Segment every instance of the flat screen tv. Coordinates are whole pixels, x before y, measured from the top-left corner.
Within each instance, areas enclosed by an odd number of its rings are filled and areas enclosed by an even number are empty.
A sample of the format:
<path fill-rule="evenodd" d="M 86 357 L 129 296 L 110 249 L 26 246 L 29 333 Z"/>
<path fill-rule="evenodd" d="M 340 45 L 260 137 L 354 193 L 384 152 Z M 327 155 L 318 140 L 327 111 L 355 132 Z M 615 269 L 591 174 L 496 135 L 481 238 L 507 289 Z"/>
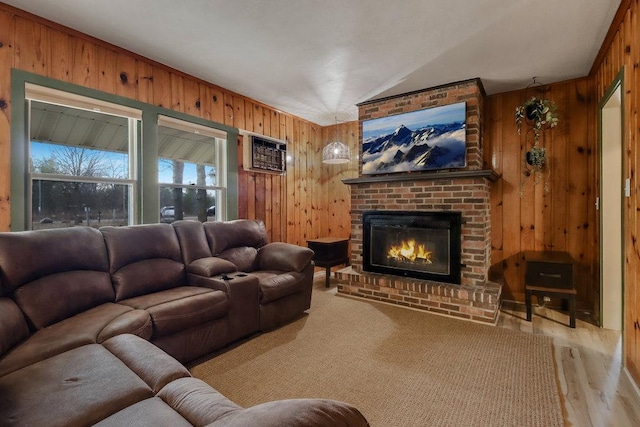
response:
<path fill-rule="evenodd" d="M 362 174 L 379 174 L 462 168 L 466 166 L 466 102 L 447 105 L 363 121 Z"/>

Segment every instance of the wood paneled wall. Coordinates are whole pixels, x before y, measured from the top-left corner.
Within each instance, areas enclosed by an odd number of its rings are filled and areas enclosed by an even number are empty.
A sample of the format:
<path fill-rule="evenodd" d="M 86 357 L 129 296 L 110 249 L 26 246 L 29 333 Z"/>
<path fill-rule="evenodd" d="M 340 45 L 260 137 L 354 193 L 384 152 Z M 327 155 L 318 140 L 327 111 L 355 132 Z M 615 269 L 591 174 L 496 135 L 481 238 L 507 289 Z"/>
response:
<path fill-rule="evenodd" d="M 287 141 L 292 160 L 283 176 L 239 171 L 240 217 L 264 220 L 272 240 L 306 245 L 305 239 L 323 236 L 347 235 L 350 228 L 348 188 L 338 180 L 352 176 L 357 167 L 357 159 L 346 165 L 329 166 L 321 164 L 321 151 L 324 144 L 335 136 L 335 124 L 325 128 L 185 74 L 112 45 L 0 3 L 0 231 L 10 229 L 10 151 L 11 69 L 15 68 L 177 111 Z M 357 122 L 338 125 L 338 136 L 357 149 Z"/>
<path fill-rule="evenodd" d="M 10 110 L 10 70 L 14 67 L 60 80 L 120 95 L 287 141 L 290 158 L 286 175 L 272 175 L 239 170 L 239 217 L 264 219 L 272 241 L 285 241 L 305 245 L 305 239 L 323 236 L 348 236 L 350 232 L 350 189 L 341 179 L 358 177 L 359 123 L 352 122 L 322 127 L 121 49 L 0 3 L 0 230 L 9 230 Z M 593 204 L 595 200 L 597 92 L 599 95 L 615 73 L 615 61 L 627 63 L 630 76 L 637 74 L 638 46 L 634 41 L 629 54 L 623 41 L 612 43 L 611 51 L 597 76 L 548 86 L 547 96 L 559 105 L 560 125 L 547 133 L 546 143 L 551 155 L 550 193 L 545 194 L 541 185 L 535 186 L 528 180 L 523 198 L 518 196 L 526 138 L 517 135 L 514 119 L 515 107 L 526 98 L 526 90 L 487 97 L 485 107 L 484 158 L 486 167 L 492 167 L 503 176 L 492 188 L 492 276 L 504 277 L 505 297 L 523 301 L 523 251 L 531 249 L 567 250 L 578 262 L 579 307 L 596 310 L 599 301 L 597 219 Z M 352 148 L 352 161 L 345 165 L 326 165 L 321 163 L 321 151 L 325 144 L 337 137 Z M 635 35 L 635 12 L 631 11 L 620 35 L 630 39 Z M 626 96 L 625 115 L 634 118 L 637 95 L 634 102 Z M 638 261 L 632 260 L 627 268 L 627 277 L 637 277 Z M 628 125 L 626 137 L 635 144 L 638 126 Z M 628 213 L 639 205 L 634 197 Z"/>
<path fill-rule="evenodd" d="M 359 146 L 360 126 L 358 120 L 341 124 L 337 126 L 328 126 L 324 128 L 322 140 L 326 143 L 337 140 L 349 146 L 351 151 L 351 162 L 347 164 L 323 164 L 323 170 L 321 186 L 328 188 L 323 204 L 327 207 L 327 215 L 322 229 L 327 231 L 327 237 L 349 237 L 351 232 L 351 186 L 343 184 L 342 179 L 358 178 L 359 170 L 360 144 Z"/>
<path fill-rule="evenodd" d="M 640 2 L 636 0 L 623 0 L 610 31 L 602 47 L 599 57 L 592 70 L 595 77 L 597 98 L 599 102 L 620 71 L 624 69 L 623 86 L 623 131 L 624 157 L 623 176 L 631 180 L 631 196 L 625 199 L 623 208 L 625 245 L 624 294 L 624 339 L 623 343 L 625 364 L 637 383 L 640 384 L 640 244 L 638 240 L 640 233 L 640 186 L 638 182 L 638 174 L 640 163 L 640 121 L 638 115 L 640 104 Z"/>
<path fill-rule="evenodd" d="M 533 186 L 533 177 L 525 178 L 524 196 L 519 196 L 524 168 L 523 158 L 530 145 L 524 131 L 518 136 L 515 120 L 515 108 L 534 94 L 529 89 L 490 96 L 485 99 L 485 117 L 484 150 L 485 168 L 492 168 L 503 176 L 492 187 L 491 215 L 492 227 L 492 264 L 491 277 L 504 282 L 503 297 L 524 302 L 524 251 L 531 250 L 567 251 L 577 262 L 578 307 L 595 311 L 599 302 L 598 271 L 599 267 L 598 222 L 595 207 L 597 141 L 595 128 L 596 110 L 594 81 L 591 77 L 547 86 L 543 95 L 558 105 L 559 125 L 545 132 L 544 145 L 550 158 L 549 193 L 545 192 L 543 183 Z"/>
<path fill-rule="evenodd" d="M 287 131 L 279 137 L 285 140 L 287 135 L 292 135 L 298 143 L 286 146 L 288 158 L 286 175 L 275 175 L 239 170 L 239 188 L 242 189 L 239 202 L 239 217 L 244 218 L 254 218 L 263 220 L 269 227 L 271 241 L 286 241 L 306 246 L 306 240 L 319 237 L 348 237 L 350 233 L 350 188 L 340 180 L 357 176 L 358 122 L 350 122 L 322 127 L 306 122 L 286 122 L 282 127 Z M 349 164 L 328 165 L 322 163 L 322 148 L 336 138 L 351 147 L 352 159 Z M 278 138 L 278 133 L 266 134 Z"/>

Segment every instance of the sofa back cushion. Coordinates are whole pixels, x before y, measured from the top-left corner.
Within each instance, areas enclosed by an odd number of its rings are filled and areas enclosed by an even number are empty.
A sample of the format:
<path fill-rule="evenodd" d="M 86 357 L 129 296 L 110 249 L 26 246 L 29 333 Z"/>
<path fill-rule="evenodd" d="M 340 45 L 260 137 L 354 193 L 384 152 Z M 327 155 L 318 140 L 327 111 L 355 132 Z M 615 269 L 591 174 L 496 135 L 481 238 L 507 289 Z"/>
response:
<path fill-rule="evenodd" d="M 283 242 L 273 242 L 264 246 L 259 250 L 258 259 L 258 269 L 263 270 L 277 270 L 287 272 L 289 271 L 302 272 L 308 265 L 312 261 L 314 254 L 313 250 L 303 247 Z"/>
<path fill-rule="evenodd" d="M 257 256 L 258 252 L 256 248 L 249 246 L 240 246 L 242 247 L 230 248 L 225 250 L 218 255 L 218 257 L 234 264 L 239 272 L 252 272 L 258 268 Z"/>
<path fill-rule="evenodd" d="M 169 224 L 148 224 L 123 227 L 104 227 L 100 229 L 104 237 L 109 257 L 109 269 L 116 294 L 116 301 L 171 288 L 186 285 L 186 274 L 180 251 L 180 246 L 174 228 Z"/>
<path fill-rule="evenodd" d="M 113 301 L 115 296 L 109 275 L 107 253 L 101 233 L 97 230 L 87 227 L 72 227 L 63 229 L 0 233 L 0 279 L 3 294 L 12 297 L 25 315 L 32 329 L 37 330 L 49 325 L 106 302 Z"/>
<path fill-rule="evenodd" d="M 6 297 L 0 297 L 0 357 L 17 344 L 29 336 L 29 330 L 25 319 L 21 311 L 14 301 Z"/>
<path fill-rule="evenodd" d="M 263 221 L 241 219 L 230 221 L 219 221 L 207 222 L 203 224 L 212 255 L 217 256 L 224 251 L 230 248 L 247 247 L 252 247 L 258 249 L 268 243 L 268 238 Z"/>
<path fill-rule="evenodd" d="M 184 263 L 186 266 L 199 259 L 211 257 L 211 253 L 202 222 L 190 220 L 179 220 L 171 224 L 174 228 L 179 242 Z"/>
<path fill-rule="evenodd" d="M 209 222 L 203 224 L 203 225 L 212 255 L 229 261 L 236 265 L 238 270 L 250 272 L 257 268 L 257 257 L 258 249 L 262 247 L 268 243 L 268 239 L 265 226 L 262 221 L 241 219 L 241 220 Z"/>

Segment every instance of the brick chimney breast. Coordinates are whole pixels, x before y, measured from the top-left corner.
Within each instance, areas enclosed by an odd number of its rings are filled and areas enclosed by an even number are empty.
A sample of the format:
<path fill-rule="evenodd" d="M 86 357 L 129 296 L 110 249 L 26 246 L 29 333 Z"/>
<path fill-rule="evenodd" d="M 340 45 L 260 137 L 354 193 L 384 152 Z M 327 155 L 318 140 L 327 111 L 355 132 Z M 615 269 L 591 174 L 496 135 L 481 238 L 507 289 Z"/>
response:
<path fill-rule="evenodd" d="M 496 323 L 502 286 L 488 281 L 491 255 L 490 183 L 497 178 L 493 172 L 483 170 L 482 135 L 482 111 L 484 91 L 479 78 L 359 104 L 360 137 L 359 146 L 362 151 L 362 121 L 462 102 L 466 102 L 466 168 L 449 171 L 439 171 L 360 176 L 356 179 L 343 180 L 351 187 L 351 266 L 337 273 L 338 292 L 417 308 L 457 317 L 489 323 Z M 363 272 L 363 234 L 362 213 L 373 210 L 432 211 L 451 211 L 462 212 L 461 245 L 461 284 L 457 285 Z M 360 172 L 362 169 L 362 159 L 360 155 Z"/>

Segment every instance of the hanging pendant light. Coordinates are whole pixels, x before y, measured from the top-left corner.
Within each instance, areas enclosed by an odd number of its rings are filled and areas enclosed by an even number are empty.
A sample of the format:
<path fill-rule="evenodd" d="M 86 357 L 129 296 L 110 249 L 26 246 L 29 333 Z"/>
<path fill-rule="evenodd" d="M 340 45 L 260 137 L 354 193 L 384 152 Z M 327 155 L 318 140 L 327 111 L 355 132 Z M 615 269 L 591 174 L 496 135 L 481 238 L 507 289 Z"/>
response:
<path fill-rule="evenodd" d="M 337 116 L 336 119 L 336 124 L 335 141 L 330 143 L 323 148 L 323 158 L 322 162 L 329 164 L 339 164 L 346 163 L 350 162 L 350 151 L 349 147 L 345 144 L 337 141 L 338 127 Z"/>

